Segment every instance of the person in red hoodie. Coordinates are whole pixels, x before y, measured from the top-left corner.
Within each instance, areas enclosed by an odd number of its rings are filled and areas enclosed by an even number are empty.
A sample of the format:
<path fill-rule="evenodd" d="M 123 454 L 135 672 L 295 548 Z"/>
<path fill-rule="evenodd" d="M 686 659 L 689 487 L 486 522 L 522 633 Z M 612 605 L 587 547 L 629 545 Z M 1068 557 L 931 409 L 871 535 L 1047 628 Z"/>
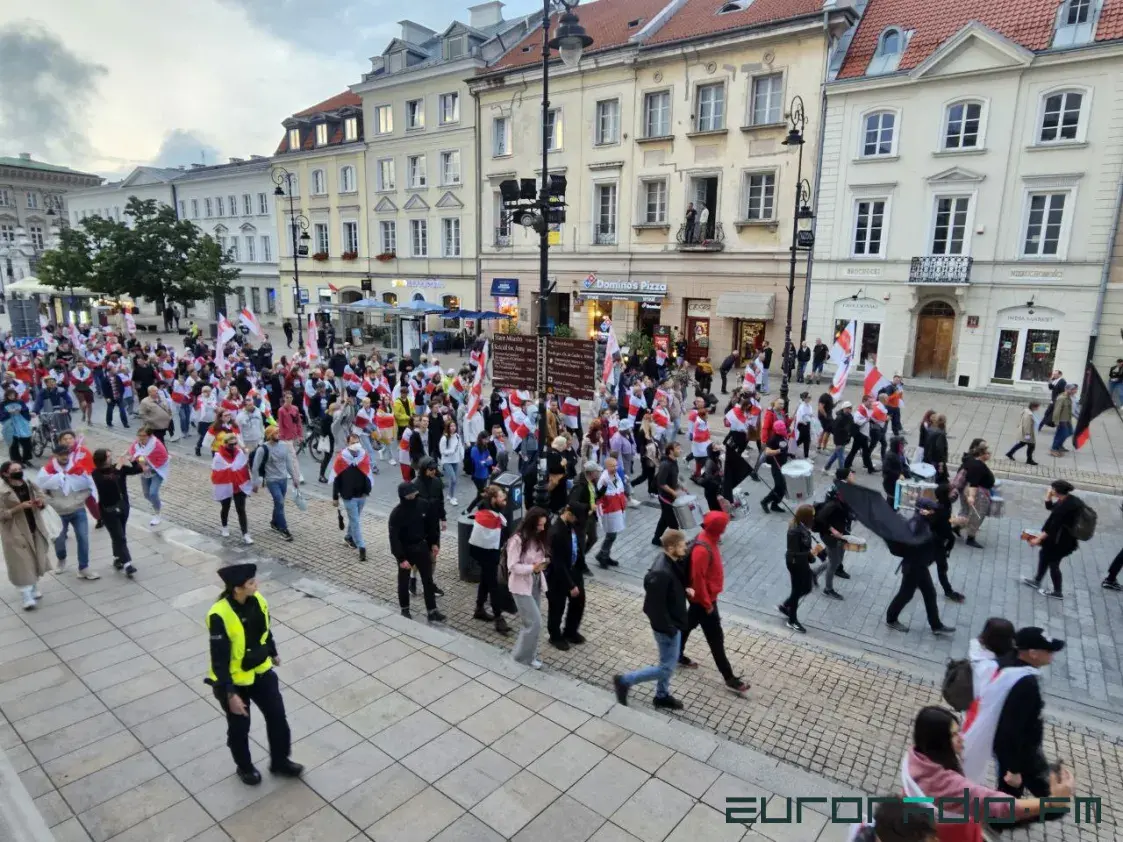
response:
<path fill-rule="evenodd" d="M 724 572 L 719 543 L 730 521 L 729 515 L 720 511 L 710 511 L 703 517 L 702 529 L 694 544 L 689 561 L 689 586 L 695 591 L 689 599 L 687 624 L 682 634 L 678 665 L 684 668 L 695 668 L 699 665 L 685 654 L 686 640 L 695 627 L 701 626 L 715 662 L 728 687 L 739 693 L 749 690 L 749 684 L 734 674 L 724 648 L 724 635 L 716 601 L 724 586 Z"/>

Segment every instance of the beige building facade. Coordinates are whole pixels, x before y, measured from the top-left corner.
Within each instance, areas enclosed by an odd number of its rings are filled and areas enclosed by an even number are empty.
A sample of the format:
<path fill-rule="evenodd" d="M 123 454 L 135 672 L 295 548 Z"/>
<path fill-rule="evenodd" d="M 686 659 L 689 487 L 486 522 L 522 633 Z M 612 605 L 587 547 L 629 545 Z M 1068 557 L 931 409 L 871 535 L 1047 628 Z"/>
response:
<path fill-rule="evenodd" d="M 721 359 L 734 349 L 746 352 L 767 339 L 778 349 L 783 343 L 792 230 L 797 184 L 798 147 L 784 145 L 793 97 L 801 97 L 806 117 L 801 176 L 813 183 L 819 133 L 821 83 L 831 49 L 853 20 L 850 10 L 833 8 L 765 24 L 725 16 L 726 3 L 643 8 L 635 4 L 615 4 L 617 14 L 633 16 L 622 44 L 588 54 L 576 72 L 555 63 L 550 71 L 549 173 L 566 177 L 567 219 L 550 233 L 549 280 L 557 285 L 548 302 L 549 324 L 569 324 L 578 336 L 592 336 L 609 317 L 621 339 L 631 330 L 681 329 L 688 342 L 688 358 Z M 541 70 L 531 59 L 540 54 L 540 29 L 470 85 L 480 108 L 484 307 L 517 314 L 520 333 L 537 328 L 538 235 L 504 216 L 498 190 L 503 180 L 541 177 Z M 582 25 L 594 36 L 621 28 L 597 16 L 614 14 L 612 3 L 579 8 Z M 799 254 L 793 320 L 798 338 L 807 257 Z M 692 202 L 695 213 L 689 226 L 687 212 Z"/>

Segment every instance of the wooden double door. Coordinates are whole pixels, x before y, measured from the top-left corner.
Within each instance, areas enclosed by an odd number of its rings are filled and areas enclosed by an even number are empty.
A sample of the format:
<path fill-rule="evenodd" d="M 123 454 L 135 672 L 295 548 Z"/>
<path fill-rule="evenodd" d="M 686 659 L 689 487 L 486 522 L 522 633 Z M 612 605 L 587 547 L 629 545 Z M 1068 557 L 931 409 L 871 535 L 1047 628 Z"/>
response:
<path fill-rule="evenodd" d="M 927 303 L 917 316 L 916 336 L 914 354 L 913 376 L 924 376 L 938 378 L 947 378 L 955 329 L 955 313 L 952 307 L 944 302 L 935 301 Z"/>

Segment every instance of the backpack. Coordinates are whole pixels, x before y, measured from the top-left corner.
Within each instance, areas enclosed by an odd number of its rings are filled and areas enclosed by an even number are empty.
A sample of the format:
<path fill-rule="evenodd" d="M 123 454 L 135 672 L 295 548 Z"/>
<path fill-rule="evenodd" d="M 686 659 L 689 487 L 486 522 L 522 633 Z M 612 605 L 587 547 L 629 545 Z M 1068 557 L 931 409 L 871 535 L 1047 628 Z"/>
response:
<path fill-rule="evenodd" d="M 258 474 L 263 481 L 266 475 L 266 468 L 269 458 L 269 452 L 267 447 L 263 444 L 260 444 L 255 452 L 255 459 L 256 457 L 256 452 L 259 451 L 263 452 L 262 464 L 258 470 Z"/>
<path fill-rule="evenodd" d="M 944 699 L 954 711 L 966 711 L 974 699 L 973 682 L 973 673 L 971 662 L 966 659 L 950 659 L 947 664 L 942 684 L 942 694 Z"/>
<path fill-rule="evenodd" d="M 1079 541 L 1088 541 L 1094 536 L 1097 520 L 1097 512 L 1085 503 L 1081 502 L 1080 508 L 1073 518 L 1072 524 L 1068 528 L 1071 535 Z"/>

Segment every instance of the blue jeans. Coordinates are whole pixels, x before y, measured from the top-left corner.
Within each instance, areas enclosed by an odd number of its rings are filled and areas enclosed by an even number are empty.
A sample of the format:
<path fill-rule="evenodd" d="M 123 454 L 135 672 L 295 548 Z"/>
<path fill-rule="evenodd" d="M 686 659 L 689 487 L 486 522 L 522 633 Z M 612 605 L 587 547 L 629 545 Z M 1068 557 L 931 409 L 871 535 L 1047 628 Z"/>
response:
<path fill-rule="evenodd" d="M 669 635 L 658 632 L 653 633 L 658 650 L 659 660 L 658 666 L 648 666 L 623 675 L 620 679 L 625 686 L 630 687 L 637 683 L 652 681 L 657 681 L 655 698 L 663 698 L 670 695 L 670 681 L 678 662 L 680 651 L 681 632 L 677 631 L 673 634 Z"/>
<path fill-rule="evenodd" d="M 767 393 L 769 388 L 769 369 L 763 369 L 762 374 L 761 391 Z"/>
<path fill-rule="evenodd" d="M 184 437 L 186 437 L 191 426 L 190 422 L 191 408 L 191 404 L 187 403 L 179 404 L 180 428 Z"/>
<path fill-rule="evenodd" d="M 459 464 L 451 463 L 443 463 L 442 470 L 444 475 L 449 497 L 453 499 L 456 495 L 456 490 L 458 477 L 461 467 Z"/>
<path fill-rule="evenodd" d="M 347 523 L 346 536 L 350 537 L 358 548 L 365 549 L 361 526 L 361 515 L 366 502 L 366 497 L 357 497 L 351 499 L 341 500 L 342 504 L 347 514 Z"/>
<path fill-rule="evenodd" d="M 287 479 L 269 481 L 265 483 L 273 501 L 273 509 L 270 523 L 277 528 L 283 530 L 288 530 L 284 507 L 285 497 L 287 490 Z"/>
<path fill-rule="evenodd" d="M 106 426 L 109 427 L 113 426 L 113 411 L 115 407 L 118 409 L 122 426 L 129 427 L 127 414 L 123 398 L 119 398 L 115 399 L 111 398 L 106 398 Z"/>
<path fill-rule="evenodd" d="M 845 462 L 845 445 L 840 446 L 835 446 L 834 450 L 828 460 L 823 470 L 829 470 L 832 464 L 837 460 L 838 460 L 840 466 L 844 466 Z"/>
<path fill-rule="evenodd" d="M 55 550 L 56 558 L 60 564 L 65 562 L 67 554 L 66 545 L 69 527 L 73 523 L 78 551 L 78 570 L 85 570 L 89 564 L 89 536 L 87 510 L 83 507 L 71 513 L 59 515 L 62 525 L 61 532 L 55 539 Z"/>
<path fill-rule="evenodd" d="M 1073 430 L 1072 425 L 1068 422 L 1057 422 L 1056 429 L 1052 445 L 1052 449 L 1056 451 L 1061 449 L 1068 437 L 1072 434 Z"/>
<path fill-rule="evenodd" d="M 158 474 L 154 473 L 149 477 L 142 476 L 140 481 L 143 495 L 150 503 L 157 514 L 161 512 L 162 504 L 159 493 L 162 486 L 163 478 Z"/>

